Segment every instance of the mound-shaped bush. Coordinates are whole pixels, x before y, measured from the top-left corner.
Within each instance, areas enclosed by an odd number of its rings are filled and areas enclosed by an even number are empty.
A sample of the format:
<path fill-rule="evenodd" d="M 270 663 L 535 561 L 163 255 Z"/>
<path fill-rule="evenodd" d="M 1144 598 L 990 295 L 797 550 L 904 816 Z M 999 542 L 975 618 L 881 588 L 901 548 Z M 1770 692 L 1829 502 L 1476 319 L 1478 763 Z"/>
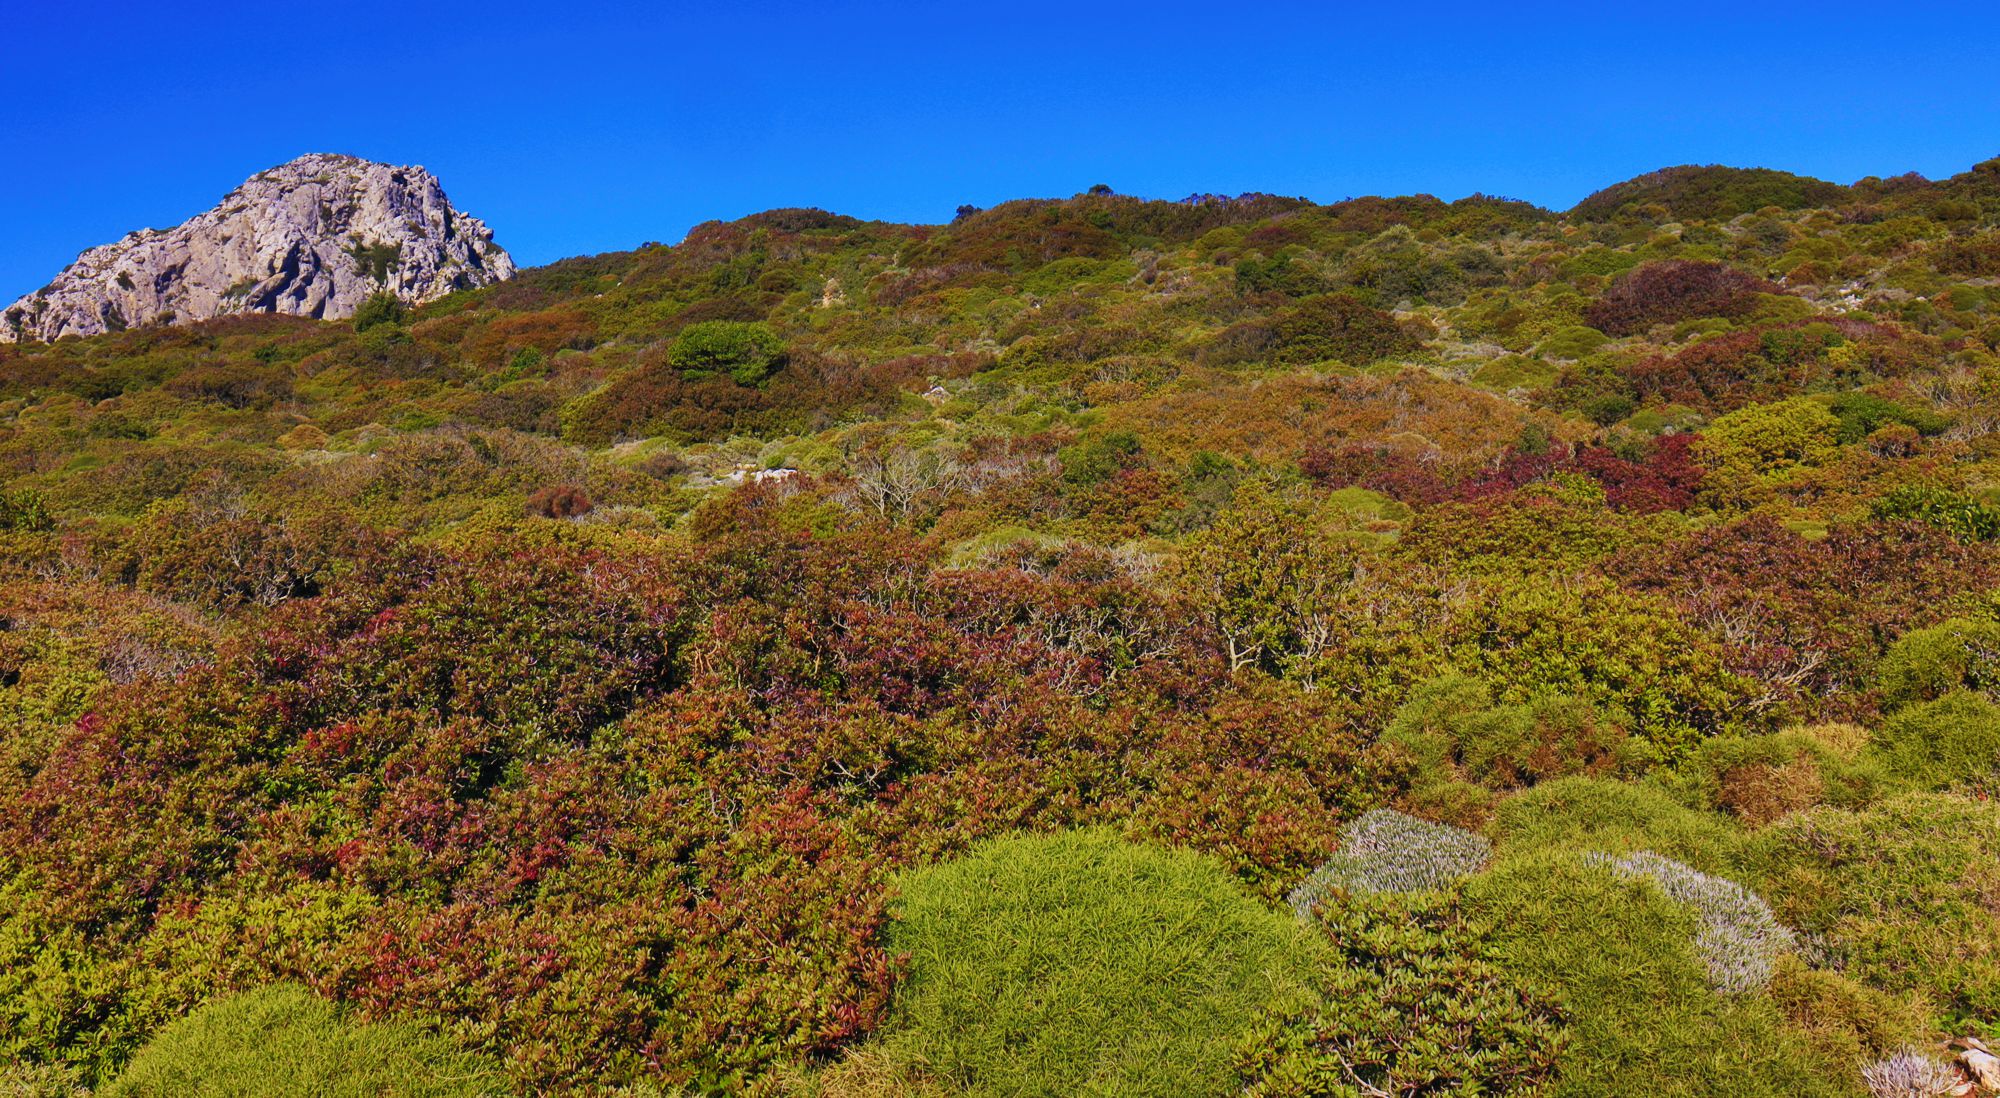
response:
<path fill-rule="evenodd" d="M 1964 785 L 1990 790 L 2000 777 L 2000 707 L 1983 695 L 1960 690 L 1924 704 L 1904 708 L 1887 721 L 1877 737 L 1876 746 L 1892 774 L 1931 790 Z"/>
<path fill-rule="evenodd" d="M 1900 797 L 1859 813 L 1826 808 L 1791 815 L 1756 834 L 1745 851 L 1746 880 L 1757 887 L 1783 922 L 1797 930 L 1818 957 L 1852 978 L 1892 993 L 1920 993 L 1940 1030 L 1962 1033 L 1988 1029 L 2000 1016 L 2000 914 L 1992 899 L 2000 893 L 2000 806 L 1959 796 L 1920 792 Z"/>
<path fill-rule="evenodd" d="M 1450 673 L 1416 687 L 1382 734 L 1381 743 L 1407 752 L 1420 767 L 1419 780 L 1451 777 L 1495 790 L 1519 788 L 1579 772 L 1600 773 L 1614 769 L 1626 738 L 1623 730 L 1599 719 L 1589 705 L 1561 695 L 1539 695 L 1519 704 L 1495 704 L 1489 685 L 1471 676 Z"/>
<path fill-rule="evenodd" d="M 1736 882 L 1700 872 L 1676 861 L 1645 851 L 1619 858 L 1598 854 L 1586 859 L 1624 875 L 1651 880 L 1672 900 L 1693 910 L 1699 920 L 1694 945 L 1712 984 L 1720 991 L 1738 993 L 1759 990 L 1768 984 L 1777 959 L 1796 945 L 1793 934 L 1777 922 L 1768 905 L 1757 895 Z"/>
<path fill-rule="evenodd" d="M 1284 363 L 1305 364 L 1333 359 L 1353 365 L 1363 365 L 1388 356 L 1412 353 L 1420 347 L 1419 341 L 1401 329 L 1391 315 L 1347 294 L 1328 294 L 1306 299 L 1277 317 L 1273 326 L 1274 358 Z"/>
<path fill-rule="evenodd" d="M 908 976 L 898 989 L 882 1045 L 890 1059 L 960 1094 L 1048 1094 L 1197 1095 L 1230 1093 L 1232 1052 L 1263 1006 L 1296 981 L 1306 939 L 1295 920 L 1262 907 L 1213 863 L 1197 855 L 1129 843 L 1104 830 L 990 840 L 960 859 L 908 875 L 890 936 L 892 949 L 909 954 Z"/>
<path fill-rule="evenodd" d="M 1596 778 L 1576 777 L 1545 783 L 1501 803 L 1491 829 L 1503 855 L 1561 849 L 1626 854 L 1649 849 L 1713 872 L 1729 863 L 1741 839 L 1721 816 L 1688 808 L 1657 787 Z"/>
<path fill-rule="evenodd" d="M 1822 725 L 1764 735 L 1716 737 L 1704 742 L 1672 778 L 1677 789 L 1684 791 L 1691 802 L 1719 808 L 1752 827 L 1764 826 L 1791 813 L 1827 804 L 1854 808 L 1878 797 L 1886 780 L 1887 773 L 1879 758 L 1862 750 L 1868 740 L 1866 731 L 1851 725 Z"/>
<path fill-rule="evenodd" d="M 332 1005 L 301 987 L 278 985 L 215 1000 L 162 1030 L 140 1051 L 116 1081 L 100 1092 L 106 1098 L 191 1098 L 195 1096 L 258 1096 L 262 1098 L 369 1098 L 455 1098 L 508 1093 L 499 1065 L 458 1051 L 447 1042 L 400 1024 L 355 1025 L 344 1021 Z"/>
<path fill-rule="evenodd" d="M 1717 995 L 1694 945 L 1700 924 L 1696 914 L 1646 881 L 1607 872 L 1574 855 L 1555 853 L 1507 861 L 1466 883 L 1467 914 L 1492 927 L 1494 955 L 1510 980 L 1551 993 L 1564 1010 L 1571 1034 L 1554 1083 L 1541 1092 L 1549 1098 L 1751 1098 L 1851 1098 L 1861 1065 L 1834 1061 L 1787 1022 L 1774 1003 L 1764 995 Z"/>
<path fill-rule="evenodd" d="M 2000 688 L 2000 622 L 1952 619 L 1933 627 L 1913 630 L 1901 636 L 1884 655 L 1877 678 L 1885 710 L 1912 703 L 1932 701 L 1958 690 L 1980 691 Z"/>
<path fill-rule="evenodd" d="M 1561 1006 L 1535 988 L 1523 986 L 1502 967 L 1490 925 L 1469 916 L 1453 892 L 1396 895 L 1354 895 L 1319 910 L 1315 925 L 1331 947 L 1320 964 L 1313 992 L 1276 1008 L 1244 1046 L 1240 1062 L 1249 1095 L 1397 1095 L 1532 1093 L 1556 1074 L 1567 1037 Z"/>
<path fill-rule="evenodd" d="M 690 378 L 724 373 L 740 384 L 751 385 L 763 380 L 784 361 L 786 349 L 783 339 L 767 325 L 760 322 L 710 320 L 692 324 L 681 331 L 667 351 L 668 362 Z"/>
<path fill-rule="evenodd" d="M 1592 327 L 1616 336 L 1634 335 L 1658 324 L 1674 324 L 1685 320 L 1707 317 L 1740 317 L 1755 310 L 1759 293 L 1777 293 L 1776 286 L 1740 270 L 1718 263 L 1690 260 L 1667 260 L 1647 263 L 1621 276 L 1600 299 L 1585 310 L 1585 321 Z"/>
<path fill-rule="evenodd" d="M 1287 896 L 1296 913 L 1304 917 L 1341 894 L 1401 893 L 1431 891 L 1444 888 L 1484 868 L 1492 849 L 1485 837 L 1451 826 L 1432 823 L 1390 810 L 1378 809 L 1366 813 L 1342 829 L 1342 850 Z"/>

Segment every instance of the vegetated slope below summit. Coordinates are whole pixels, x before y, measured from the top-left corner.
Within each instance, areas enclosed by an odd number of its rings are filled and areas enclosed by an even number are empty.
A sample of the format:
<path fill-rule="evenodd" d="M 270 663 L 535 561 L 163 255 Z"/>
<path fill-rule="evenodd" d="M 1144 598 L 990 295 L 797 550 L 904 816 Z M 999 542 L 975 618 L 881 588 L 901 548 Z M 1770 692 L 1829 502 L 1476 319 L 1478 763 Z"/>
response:
<path fill-rule="evenodd" d="M 372 293 L 389 293 L 411 304 L 511 277 L 514 263 L 482 222 L 451 207 L 437 178 L 420 167 L 398 167 L 341 155 L 310 154 L 256 174 L 211 209 L 171 229 L 134 231 L 118 241 L 89 249 L 48 285 L 0 311 L 0 341 L 98 334 L 149 325 L 192 322 L 234 313 L 272 313 L 319 318 L 350 317 Z"/>
<path fill-rule="evenodd" d="M 1996 1028 L 1993 634 L 2000 623 L 2000 196 L 1989 164 L 1950 181 L 1861 181 L 1830 205 L 1671 218 L 1652 200 L 1595 220 L 1488 198 L 1152 203 L 1110 194 L 1010 203 L 939 226 L 890 225 L 795 209 L 697 227 L 682 244 L 568 261 L 410 309 L 336 323 L 253 315 L 0 350 L 0 970 L 0 1057 L 93 1086 L 207 999 L 209 1021 L 241 1015 L 221 993 L 296 982 L 338 1005 L 284 995 L 340 1032 L 432 1030 L 526 1091 L 679 1085 L 923 1087 L 924 1047 L 988 1051 L 975 1013 L 902 1002 L 894 882 L 951 860 L 1000 834 L 1109 828 L 1077 858 L 1120 936 L 1052 936 L 1040 956 L 1137 942 L 1106 969 L 1142 973 L 1160 909 L 1116 882 L 1153 874 L 1109 836 L 1182 848 L 1203 859 L 1201 894 L 1308 931 L 1310 987 L 1236 1010 L 1216 1034 L 1262 1033 L 1261 1055 L 1184 1074 L 1275 1089 L 1301 1071 L 1631 1087 L 1630 1093 L 1860 1094 L 1862 1069 L 1898 1049 Z M 1408 874 L 1315 871 L 1425 843 L 1435 890 L 1355 895 Z M 950 887 L 953 934 L 999 942 L 981 913 L 1022 905 Z M 1730 910 L 1760 945 L 1751 965 L 1709 965 Z M 1435 991 L 1456 1006 L 1442 1014 L 1397 1013 Z M 965 986 L 1036 987 L 975 970 Z"/>

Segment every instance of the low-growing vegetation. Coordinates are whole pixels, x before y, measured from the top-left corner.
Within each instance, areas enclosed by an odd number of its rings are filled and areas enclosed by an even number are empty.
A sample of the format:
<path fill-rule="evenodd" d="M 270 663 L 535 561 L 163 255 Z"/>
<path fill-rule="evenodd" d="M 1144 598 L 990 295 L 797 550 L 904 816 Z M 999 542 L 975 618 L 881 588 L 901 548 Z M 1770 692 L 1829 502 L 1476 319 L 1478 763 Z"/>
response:
<path fill-rule="evenodd" d="M 797 209 L 696 226 L 681 243 L 569 260 L 414 308 L 383 297 L 349 323 L 250 315 L 0 349 L 0 1086 L 30 1093 L 1063 1094 L 1841 1096 L 1917 1093 L 1958 1069 L 1947 1041 L 2000 1041 L 2000 295 L 2000 161 L 1948 178 L 1829 183 L 1777 172 L 1678 167 L 1613 186 L 1565 213 L 1492 197 L 1140 199 L 1101 191 L 966 210 L 948 225 L 897 225 Z"/>

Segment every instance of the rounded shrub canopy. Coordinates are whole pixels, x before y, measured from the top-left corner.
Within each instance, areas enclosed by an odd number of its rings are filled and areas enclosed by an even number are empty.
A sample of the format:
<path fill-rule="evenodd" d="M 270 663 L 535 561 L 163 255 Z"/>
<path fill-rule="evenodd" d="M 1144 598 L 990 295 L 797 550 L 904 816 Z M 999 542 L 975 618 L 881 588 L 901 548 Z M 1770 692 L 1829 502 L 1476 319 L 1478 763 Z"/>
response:
<path fill-rule="evenodd" d="M 468 1098 L 509 1093 L 503 1073 L 492 1061 L 459 1052 L 444 1040 L 398 1024 L 353 1025 L 344 1021 L 332 1004 L 300 987 L 280 984 L 213 1001 L 160 1031 L 114 1082 L 100 1092 L 106 1098 L 181 1098 L 204 1095 L 256 1095 L 262 1098 Z"/>
<path fill-rule="evenodd" d="M 1305 940 L 1291 917 L 1271 911 L 1245 894 L 1228 874 L 1201 856 L 1124 842 L 1110 832 L 1092 831 L 991 840 L 961 859 L 908 876 L 891 938 L 895 950 L 909 954 L 908 978 L 898 990 L 885 1046 L 890 1056 L 956 1091 L 974 1094 L 1099 1094 L 1189 1096 L 1232 1092 L 1232 1047 L 1254 1022 L 1257 1009 L 1290 984 Z"/>

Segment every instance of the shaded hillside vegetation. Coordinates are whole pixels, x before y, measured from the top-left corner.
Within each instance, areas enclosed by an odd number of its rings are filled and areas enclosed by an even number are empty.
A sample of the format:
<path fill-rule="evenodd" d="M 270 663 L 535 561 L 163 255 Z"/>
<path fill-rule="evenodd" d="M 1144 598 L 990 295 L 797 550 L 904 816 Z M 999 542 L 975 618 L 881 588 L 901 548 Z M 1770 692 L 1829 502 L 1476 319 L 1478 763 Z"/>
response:
<path fill-rule="evenodd" d="M 1160 1087 L 1260 1094 L 1865 1095 L 1865 1067 L 2000 1030 L 2000 160 L 1952 178 L 1825 183 L 1771 172 L 1678 168 L 1612 187 L 1565 215 L 1494 197 L 1144 201 L 1108 193 L 963 210 L 950 225 L 908 227 L 795 209 L 696 227 L 680 245 L 569 260 L 408 311 L 383 301 L 344 324 L 259 316 L 0 350 L 0 1055 L 22 1088 L 140 1093 L 224 1048 L 236 1071 L 266 1025 L 413 1061 L 466 1063 L 465 1090 L 531 1093 L 1148 1093 L 1147 1057 Z"/>

